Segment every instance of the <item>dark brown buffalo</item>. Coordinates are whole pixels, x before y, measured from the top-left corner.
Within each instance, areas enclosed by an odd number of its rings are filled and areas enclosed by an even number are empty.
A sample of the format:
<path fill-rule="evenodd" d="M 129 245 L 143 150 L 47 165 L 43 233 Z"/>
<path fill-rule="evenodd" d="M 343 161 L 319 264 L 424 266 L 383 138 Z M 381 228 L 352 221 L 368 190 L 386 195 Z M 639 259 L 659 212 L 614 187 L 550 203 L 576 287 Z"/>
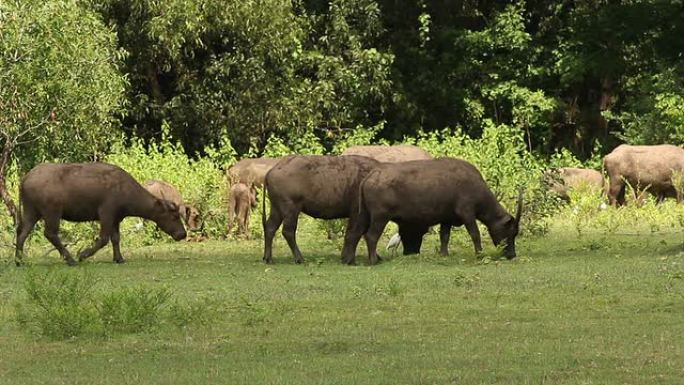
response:
<path fill-rule="evenodd" d="M 389 146 L 381 145 L 365 145 L 353 146 L 346 149 L 341 155 L 355 155 L 366 156 L 382 162 L 392 163 L 409 161 L 414 160 L 423 160 L 434 159 L 431 155 L 417 146 L 411 145 L 402 144 L 398 145 Z"/>
<path fill-rule="evenodd" d="M 677 197 L 681 200 L 678 193 L 682 186 L 676 186 L 673 182 L 673 172 L 681 173 L 684 169 L 684 150 L 678 146 L 670 145 L 636 146 L 622 144 L 604 157 L 604 167 L 609 179 L 608 197 L 611 205 L 623 205 L 625 201 L 625 183 L 629 183 L 636 191 L 636 195 L 640 196 L 643 191 L 647 190 L 656 196 L 659 201 L 667 197 Z"/>
<path fill-rule="evenodd" d="M 263 259 L 267 263 L 272 263 L 272 240 L 279 226 L 283 223 L 283 234 L 292 252 L 296 263 L 302 263 L 303 259 L 295 239 L 299 213 L 303 212 L 313 218 L 328 219 L 349 218 L 342 255 L 344 260 L 353 259 L 347 255 L 353 253 L 362 234 L 349 229 L 356 229 L 359 211 L 359 201 L 358 196 L 360 182 L 370 171 L 380 163 L 370 158 L 361 156 L 313 156 L 292 156 L 285 158 L 269 171 L 266 177 L 264 186 L 268 193 L 271 203 L 271 208 L 268 220 L 263 216 L 265 246 Z"/>
<path fill-rule="evenodd" d="M 251 208 L 256 206 L 257 202 L 252 190 L 245 183 L 236 183 L 231 186 L 228 203 L 228 217 L 227 232 L 230 234 L 234 224 L 235 220 L 237 220 L 238 226 L 238 233 L 249 236 L 249 220 Z"/>
<path fill-rule="evenodd" d="M 358 145 L 347 148 L 341 155 L 355 155 L 366 156 L 385 163 L 393 163 L 417 160 L 426 160 L 433 159 L 432 155 L 419 147 L 414 145 L 402 144 L 389 146 L 387 145 Z M 396 246 L 401 242 L 397 233 L 393 238 L 397 241 Z M 327 238 L 332 239 L 330 231 Z"/>
<path fill-rule="evenodd" d="M 181 240 L 187 236 L 179 215 L 177 206 L 172 202 L 156 198 L 146 190 L 132 177 L 119 167 L 103 163 L 85 163 L 57 164 L 45 163 L 35 167 L 24 176 L 21 182 L 20 193 L 21 218 L 17 227 L 16 264 L 20 265 L 25 240 L 41 217 L 45 222 L 45 236 L 55 247 L 69 265 L 77 264 L 60 240 L 58 233 L 61 219 L 74 222 L 99 221 L 101 226 L 99 237 L 94 245 L 78 253 L 79 261 L 88 258 L 111 241 L 113 249 L 114 262 L 120 263 L 124 262 L 119 246 L 120 237 L 119 226 L 124 217 L 135 216 L 154 221 L 161 229 L 176 240 Z"/>
<path fill-rule="evenodd" d="M 201 227 L 201 223 L 199 211 L 195 207 L 184 202 L 181 194 L 175 187 L 168 183 L 157 180 L 149 180 L 144 183 L 143 187 L 157 198 L 167 200 L 172 202 L 178 206 L 180 216 L 184 221 L 187 226 L 188 230 L 195 231 L 199 230 Z"/>
<path fill-rule="evenodd" d="M 414 161 L 382 165 L 371 171 L 361 184 L 361 219 L 357 222 L 366 226 L 360 230 L 365 233 L 368 246 L 370 263 L 374 265 L 379 259 L 376 249 L 377 242 L 389 220 L 393 221 L 399 225 L 399 232 L 404 248 L 404 254 L 412 254 L 420 252 L 423 236 L 432 225 L 440 224 L 441 255 L 447 255 L 451 227 L 464 225 L 472 239 L 476 252 L 480 253 L 482 249 L 480 235 L 476 220 L 480 221 L 487 227 L 495 245 L 505 242 L 504 256 L 515 258 L 515 239 L 518 233 L 522 201 L 519 198 L 517 214 L 514 218 L 500 205 L 477 169 L 467 161 L 451 158 L 441 158 L 433 160 Z"/>

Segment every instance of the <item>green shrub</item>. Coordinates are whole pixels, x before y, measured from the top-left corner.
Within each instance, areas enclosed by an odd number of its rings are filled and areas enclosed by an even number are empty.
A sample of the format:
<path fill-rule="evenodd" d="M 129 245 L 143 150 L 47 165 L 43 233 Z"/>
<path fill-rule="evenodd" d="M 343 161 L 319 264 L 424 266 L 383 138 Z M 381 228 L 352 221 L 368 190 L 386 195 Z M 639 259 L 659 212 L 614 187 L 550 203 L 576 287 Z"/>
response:
<path fill-rule="evenodd" d="M 97 280 L 87 272 L 70 270 L 50 271 L 41 274 L 31 270 L 27 273 L 25 287 L 31 307 L 18 307 L 18 318 L 21 323 L 27 324 L 33 321 L 38 327 L 41 334 L 50 338 L 61 339 L 76 337 L 97 326 L 97 315 L 92 303 L 94 290 Z"/>
<path fill-rule="evenodd" d="M 184 327 L 189 325 L 209 323 L 216 314 L 215 308 L 208 300 L 182 301 L 173 298 L 171 291 L 165 288 L 153 288 L 141 286 L 118 289 L 104 286 L 86 270 L 60 269 L 55 268 L 39 273 L 31 269 L 26 273 L 25 288 L 28 296 L 26 301 L 15 304 L 16 321 L 29 330 L 36 330 L 39 335 L 52 339 L 59 340 L 83 336 L 88 337 L 96 337 L 115 333 L 126 334 L 154 332 L 166 327 L 173 326 Z"/>
<path fill-rule="evenodd" d="M 163 318 L 162 312 L 170 299 L 171 293 L 168 289 L 162 288 L 158 289 L 141 287 L 127 288 L 105 294 L 97 306 L 98 313 L 105 332 L 136 333 L 151 331 L 157 329 Z"/>

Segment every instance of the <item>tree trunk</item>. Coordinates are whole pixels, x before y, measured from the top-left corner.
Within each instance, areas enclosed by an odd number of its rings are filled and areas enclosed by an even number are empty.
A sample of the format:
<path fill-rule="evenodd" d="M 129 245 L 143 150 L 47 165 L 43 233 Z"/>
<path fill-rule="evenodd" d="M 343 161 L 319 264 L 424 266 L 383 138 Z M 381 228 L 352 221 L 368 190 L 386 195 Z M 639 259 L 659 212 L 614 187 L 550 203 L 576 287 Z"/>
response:
<path fill-rule="evenodd" d="M 19 220 L 18 215 L 17 208 L 12 198 L 7 190 L 7 185 L 6 181 L 12 149 L 12 144 L 8 139 L 3 147 L 0 159 L 0 196 L 8 211 L 13 220 L 14 225 L 16 226 Z"/>

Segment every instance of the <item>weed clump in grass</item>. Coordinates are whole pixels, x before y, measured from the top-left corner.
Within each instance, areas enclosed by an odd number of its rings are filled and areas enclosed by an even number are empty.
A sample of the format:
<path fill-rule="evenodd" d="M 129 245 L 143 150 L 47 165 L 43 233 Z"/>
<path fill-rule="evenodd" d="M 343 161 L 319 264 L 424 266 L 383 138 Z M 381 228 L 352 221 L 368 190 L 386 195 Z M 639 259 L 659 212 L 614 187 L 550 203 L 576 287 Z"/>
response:
<path fill-rule="evenodd" d="M 141 287 L 129 288 L 109 293 L 98 303 L 97 307 L 101 323 L 104 327 L 105 332 L 137 333 L 151 331 L 157 328 L 162 318 L 162 311 L 166 305 L 171 296 L 171 292 L 165 288 L 158 289 Z"/>
<path fill-rule="evenodd" d="M 18 320 L 23 324 L 36 323 L 42 335 L 56 339 L 62 339 L 71 338 L 82 334 L 97 323 L 97 313 L 93 305 L 93 292 L 97 281 L 91 274 L 76 272 L 70 270 L 56 272 L 50 270 L 42 274 L 31 271 L 27 273 L 25 285 L 29 303 L 32 307 L 18 307 Z"/>
<path fill-rule="evenodd" d="M 194 323 L 206 323 L 211 312 L 207 312 L 207 302 L 188 302 L 172 301 L 172 292 L 166 288 L 153 288 L 141 286 L 116 290 L 101 287 L 100 282 L 87 271 L 83 272 L 70 270 L 49 270 L 44 273 L 28 272 L 26 276 L 25 288 L 29 299 L 24 303 L 16 303 L 16 320 L 23 326 L 36 329 L 39 334 L 48 338 L 58 340 L 84 336 L 96 336 L 153 332 L 167 326 L 184 327 Z"/>

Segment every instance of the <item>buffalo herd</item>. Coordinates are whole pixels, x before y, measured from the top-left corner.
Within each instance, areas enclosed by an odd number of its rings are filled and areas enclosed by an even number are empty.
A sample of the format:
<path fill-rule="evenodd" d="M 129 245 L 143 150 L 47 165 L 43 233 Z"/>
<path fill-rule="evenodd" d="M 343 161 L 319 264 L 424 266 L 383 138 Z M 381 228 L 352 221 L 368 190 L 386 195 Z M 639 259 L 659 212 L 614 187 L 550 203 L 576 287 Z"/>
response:
<path fill-rule="evenodd" d="M 263 187 L 262 206 L 262 223 L 264 230 L 264 262 L 272 264 L 272 243 L 279 226 L 297 264 L 304 260 L 295 238 L 300 213 L 323 219 L 347 219 L 341 258 L 343 263 L 354 264 L 357 245 L 363 236 L 366 243 L 370 265 L 378 262 L 377 243 L 389 220 L 398 225 L 399 234 L 392 238 L 401 239 L 405 254 L 420 253 L 423 237 L 432 225 L 440 225 L 440 254 L 447 255 L 451 227 L 465 226 L 476 252 L 482 251 L 478 220 L 486 227 L 495 245 L 501 245 L 506 258 L 515 258 L 515 239 L 519 231 L 523 191 L 519 195 L 514 216 L 502 207 L 478 170 L 466 161 L 449 157 L 433 159 L 429 153 L 413 145 L 379 146 L 352 146 L 339 156 L 295 155 L 278 158 L 243 159 L 227 170 L 226 175 L 229 186 L 228 209 L 228 233 L 237 221 L 239 233 L 248 234 L 250 210 L 258 204 L 257 189 Z M 78 264 L 59 238 L 59 228 L 61 219 L 75 222 L 98 221 L 100 225 L 99 237 L 92 246 L 77 253 L 78 261 L 89 257 L 108 243 L 112 243 L 114 263 L 125 262 L 120 250 L 120 223 L 125 217 L 134 216 L 153 221 L 175 240 L 185 239 L 187 230 L 200 230 L 202 226 L 199 211 L 183 200 L 179 191 L 167 182 L 152 180 L 141 184 L 119 167 L 103 163 L 44 164 L 35 167 L 24 176 L 20 185 L 20 213 L 17 225 L 15 261 L 21 265 L 25 240 L 40 219 L 45 220 L 44 234 L 69 265 Z M 603 172 L 578 168 L 552 169 L 543 174 L 549 190 L 569 201 L 569 191 L 583 185 L 604 193 L 612 205 L 624 205 L 627 185 L 638 196 L 651 192 L 658 201 L 672 196 L 681 201 L 684 176 L 684 150 L 674 145 L 641 146 L 621 145 L 603 159 Z M 265 206 L 265 195 L 270 199 L 270 211 Z"/>

